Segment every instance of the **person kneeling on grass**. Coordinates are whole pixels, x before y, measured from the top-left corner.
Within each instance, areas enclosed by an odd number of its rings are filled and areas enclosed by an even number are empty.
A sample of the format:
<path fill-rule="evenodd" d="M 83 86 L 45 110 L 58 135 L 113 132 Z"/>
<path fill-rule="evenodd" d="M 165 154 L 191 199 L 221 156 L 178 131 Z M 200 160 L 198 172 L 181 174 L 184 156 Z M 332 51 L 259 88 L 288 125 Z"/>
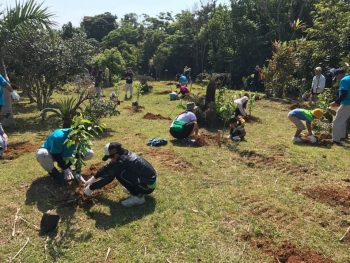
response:
<path fill-rule="evenodd" d="M 187 87 L 186 86 L 186 85 L 177 84 L 176 86 L 179 90 L 180 91 L 176 94 L 180 95 L 181 93 L 182 97 L 182 98 L 189 94 L 190 93 Z"/>
<path fill-rule="evenodd" d="M 91 177 L 85 184 L 84 195 L 91 196 L 94 190 L 99 189 L 112 182 L 116 178 L 121 184 L 124 187 L 130 192 L 131 196 L 120 203 L 124 206 L 129 207 L 136 205 L 142 205 L 145 201 L 145 195 L 151 194 L 154 190 L 156 186 L 156 172 L 150 163 L 143 158 L 130 151 L 123 148 L 121 144 L 113 142 L 105 144 L 103 161 L 111 160 L 108 164 L 103 167 L 97 172 L 95 176 Z"/>
<path fill-rule="evenodd" d="M 237 141 L 244 140 L 244 138 L 246 134 L 244 127 L 245 120 L 241 117 L 239 117 L 231 116 L 229 120 L 230 135 L 229 136 L 232 140 Z"/>
<path fill-rule="evenodd" d="M 176 118 L 172 123 L 169 131 L 172 136 L 177 139 L 183 139 L 188 138 L 188 137 L 193 135 L 198 138 L 198 129 L 197 118 L 195 114 L 195 112 L 198 108 L 193 101 L 186 104 L 186 111 L 182 113 L 178 116 Z"/>
<path fill-rule="evenodd" d="M 302 121 L 305 121 L 308 132 L 308 139 L 309 139 L 311 143 L 316 143 L 317 140 L 315 136 L 313 135 L 312 130 L 311 124 L 314 119 L 320 119 L 323 115 L 323 111 L 320 109 L 309 110 L 297 108 L 288 113 L 288 117 L 290 121 L 294 123 L 297 128 L 296 132 L 292 140 L 293 143 L 298 143 L 303 141 L 300 135 L 303 130 L 305 130 L 305 126 Z"/>
<path fill-rule="evenodd" d="M 76 145 L 71 145 L 69 148 L 65 143 L 72 129 L 58 129 L 53 132 L 48 136 L 46 141 L 42 144 L 40 149 L 36 152 L 36 159 L 45 170 L 53 177 L 54 181 L 60 185 L 64 184 L 68 181 L 74 179 L 73 173 L 70 167 L 72 165 L 68 160 L 68 158 L 72 157 L 76 149 Z M 93 156 L 94 152 L 90 149 L 84 158 L 84 160 L 90 160 Z M 64 176 L 57 169 L 54 164 L 54 162 L 57 162 L 58 166 L 63 170 Z"/>

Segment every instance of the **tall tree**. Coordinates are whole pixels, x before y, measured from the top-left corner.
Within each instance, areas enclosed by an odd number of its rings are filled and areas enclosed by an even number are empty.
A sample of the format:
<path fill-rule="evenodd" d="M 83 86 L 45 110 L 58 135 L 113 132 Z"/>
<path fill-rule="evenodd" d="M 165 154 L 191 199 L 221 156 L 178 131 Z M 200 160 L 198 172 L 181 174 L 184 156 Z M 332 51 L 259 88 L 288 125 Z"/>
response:
<path fill-rule="evenodd" d="M 87 35 L 88 38 L 93 38 L 100 42 L 104 36 L 105 36 L 111 31 L 116 28 L 117 28 L 117 24 L 116 22 L 117 16 L 111 14 L 111 13 L 107 12 L 106 13 L 94 16 L 86 16 L 84 17 L 82 23 L 81 21 L 81 26 L 84 30 Z"/>
<path fill-rule="evenodd" d="M 8 46 L 7 44 L 11 42 L 11 38 L 16 34 L 19 35 L 35 28 L 39 29 L 49 29 L 55 24 L 49 19 L 53 16 L 43 4 L 38 4 L 33 0 L 29 0 L 23 3 L 17 2 L 14 7 L 10 7 L 5 10 L 2 15 L 0 19 L 0 73 L 4 75 L 8 79 L 6 70 L 6 66 L 4 57 Z M 5 105 L 2 110 L 2 113 L 7 114 L 11 119 L 13 115 L 12 106 L 10 95 L 6 90 L 4 96 L 5 101 Z"/>

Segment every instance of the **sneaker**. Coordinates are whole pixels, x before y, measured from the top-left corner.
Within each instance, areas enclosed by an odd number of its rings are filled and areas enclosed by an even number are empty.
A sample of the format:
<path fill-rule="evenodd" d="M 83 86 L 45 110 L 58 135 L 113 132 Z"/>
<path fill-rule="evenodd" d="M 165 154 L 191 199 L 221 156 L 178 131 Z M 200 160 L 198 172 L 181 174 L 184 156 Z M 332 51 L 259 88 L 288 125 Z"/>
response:
<path fill-rule="evenodd" d="M 135 196 L 131 195 L 130 197 L 122 201 L 121 204 L 126 207 L 131 207 L 136 205 L 140 205 L 144 203 L 145 203 L 145 197 L 143 196 Z"/>
<path fill-rule="evenodd" d="M 300 143 L 304 141 L 299 137 L 293 137 L 292 140 L 293 143 Z"/>

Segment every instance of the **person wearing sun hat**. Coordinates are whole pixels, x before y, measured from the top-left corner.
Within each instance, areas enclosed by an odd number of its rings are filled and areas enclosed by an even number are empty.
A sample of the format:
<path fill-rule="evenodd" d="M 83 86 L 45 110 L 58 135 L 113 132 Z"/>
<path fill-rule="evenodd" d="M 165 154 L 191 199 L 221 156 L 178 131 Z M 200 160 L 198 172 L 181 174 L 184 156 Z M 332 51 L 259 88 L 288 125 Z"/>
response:
<path fill-rule="evenodd" d="M 340 69 L 332 69 L 333 77 L 339 80 L 339 96 L 337 100 L 333 101 L 330 105 L 332 107 L 339 107 L 337 111 L 336 116 L 333 122 L 332 137 L 333 143 L 340 145 L 342 140 L 346 139 L 347 133 L 347 123 L 350 117 L 350 75 L 346 75 L 344 69 L 338 68 Z"/>
<path fill-rule="evenodd" d="M 196 138 L 198 135 L 198 130 L 199 130 L 195 113 L 198 108 L 198 106 L 196 106 L 194 102 L 188 102 L 186 106 L 186 111 L 177 116 L 170 126 L 170 130 L 169 131 L 172 136 L 177 139 L 182 139 L 189 138 L 187 137 L 194 135 Z"/>
<path fill-rule="evenodd" d="M 305 130 L 305 126 L 302 121 L 305 121 L 308 132 L 308 138 L 312 143 L 316 143 L 317 140 L 315 136 L 313 135 L 312 130 L 311 124 L 314 119 L 320 119 L 323 115 L 324 114 L 322 110 L 318 108 L 317 108 L 313 110 L 309 110 L 298 108 L 296 108 L 288 113 L 288 117 L 290 121 L 294 123 L 297 129 L 293 138 L 292 137 L 292 142 L 294 143 L 298 143 L 303 141 L 300 137 L 301 131 Z"/>
<path fill-rule="evenodd" d="M 110 183 L 116 178 L 120 183 L 131 195 L 120 203 L 124 206 L 129 207 L 143 204 L 145 201 L 145 195 L 151 194 L 155 190 L 157 175 L 155 170 L 151 164 L 143 158 L 134 153 L 123 148 L 121 144 L 116 142 L 112 142 L 104 145 L 104 154 L 103 161 L 110 159 L 109 163 L 101 168 L 98 172 L 85 183 L 84 195 L 91 196 L 94 190 L 99 189 Z"/>

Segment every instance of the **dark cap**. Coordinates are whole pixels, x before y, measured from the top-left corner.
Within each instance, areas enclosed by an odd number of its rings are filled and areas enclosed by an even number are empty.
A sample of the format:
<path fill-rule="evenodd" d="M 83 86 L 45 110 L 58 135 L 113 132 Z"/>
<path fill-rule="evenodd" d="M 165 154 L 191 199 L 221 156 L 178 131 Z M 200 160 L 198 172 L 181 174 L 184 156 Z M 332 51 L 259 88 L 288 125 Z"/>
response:
<path fill-rule="evenodd" d="M 103 161 L 107 161 L 109 158 L 115 154 L 119 154 L 120 155 L 124 153 L 124 149 L 123 149 L 121 144 L 120 143 L 112 142 L 107 144 L 104 147 L 104 154 L 105 154 L 103 158 L 102 159 Z"/>

